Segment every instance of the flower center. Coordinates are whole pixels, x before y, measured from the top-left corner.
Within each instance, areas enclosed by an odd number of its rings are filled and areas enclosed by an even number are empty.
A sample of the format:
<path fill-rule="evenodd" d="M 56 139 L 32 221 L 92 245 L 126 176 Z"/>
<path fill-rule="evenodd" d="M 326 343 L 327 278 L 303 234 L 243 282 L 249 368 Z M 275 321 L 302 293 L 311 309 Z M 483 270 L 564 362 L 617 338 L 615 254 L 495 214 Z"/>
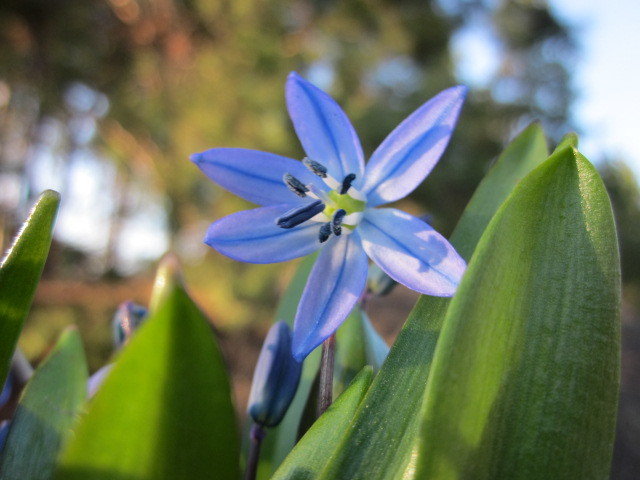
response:
<path fill-rule="evenodd" d="M 283 228 L 292 228 L 308 221 L 314 221 L 322 224 L 319 230 L 318 239 L 322 243 L 328 240 L 332 234 L 338 236 L 354 231 L 361 219 L 366 206 L 366 197 L 351 185 L 356 178 L 356 174 L 350 173 L 340 182 L 328 175 L 326 167 L 312 159 L 304 158 L 303 163 L 308 169 L 321 178 L 332 190 L 328 192 L 323 191 L 311 184 L 306 185 L 288 173 L 283 176 L 283 181 L 292 192 L 303 198 L 308 196 L 317 200 L 290 210 L 276 220 L 277 225 Z"/>

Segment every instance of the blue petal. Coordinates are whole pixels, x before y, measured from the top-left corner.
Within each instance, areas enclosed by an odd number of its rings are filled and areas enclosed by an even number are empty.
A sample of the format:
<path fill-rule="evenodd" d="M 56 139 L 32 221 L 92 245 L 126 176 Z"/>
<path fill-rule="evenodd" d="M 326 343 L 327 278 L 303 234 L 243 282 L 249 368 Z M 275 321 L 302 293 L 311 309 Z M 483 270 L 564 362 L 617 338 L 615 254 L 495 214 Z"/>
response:
<path fill-rule="evenodd" d="M 347 317 L 365 288 L 367 272 L 367 258 L 363 250 L 358 232 L 351 234 L 332 238 L 329 244 L 321 253 L 309 277 L 296 314 L 293 337 L 293 356 L 301 362 L 307 355 L 333 333 Z"/>
<path fill-rule="evenodd" d="M 355 187 L 359 188 L 363 179 L 364 163 L 362 148 L 358 137 L 346 114 L 330 96 L 301 77 L 293 71 L 287 79 L 286 90 L 286 97 L 288 110 L 298 137 L 308 157 L 326 166 L 329 172 L 336 180 L 341 181 L 347 175 L 351 173 L 356 174 Z"/>
<path fill-rule="evenodd" d="M 276 226 L 276 220 L 286 212 L 300 204 L 290 204 L 285 204 L 258 208 L 239 212 L 225 217 L 211 224 L 205 236 L 205 243 L 214 248 L 219 252 L 236 260 L 251 263 L 273 263 L 285 261 L 306 255 L 318 249 L 321 245 L 318 240 L 318 235 L 321 224 L 316 222 L 310 221 L 290 229 L 284 229 Z"/>
<path fill-rule="evenodd" d="M 247 200 L 260 205 L 276 205 L 295 201 L 295 194 L 289 190 L 283 181 L 283 175 L 288 172 L 305 184 L 313 183 L 322 188 L 326 188 L 323 183 L 300 162 L 292 159 L 265 152 L 235 148 L 216 148 L 192 155 L 191 160 L 212 180 L 227 190 Z"/>
<path fill-rule="evenodd" d="M 465 262 L 446 239 L 426 223 L 404 212 L 395 209 L 385 208 L 383 209 L 367 210 L 363 219 L 358 228 L 361 234 L 363 247 L 370 258 L 393 279 L 418 292 L 435 296 L 453 296 L 466 268 Z"/>
<path fill-rule="evenodd" d="M 382 143 L 373 154 L 367 165 L 365 175 L 366 180 L 362 190 L 367 196 L 368 205 L 375 206 L 397 200 L 407 195 L 417 187 L 431 171 L 446 148 L 455 125 L 466 94 L 466 87 L 458 86 L 445 90 L 420 107 L 399 125 Z"/>

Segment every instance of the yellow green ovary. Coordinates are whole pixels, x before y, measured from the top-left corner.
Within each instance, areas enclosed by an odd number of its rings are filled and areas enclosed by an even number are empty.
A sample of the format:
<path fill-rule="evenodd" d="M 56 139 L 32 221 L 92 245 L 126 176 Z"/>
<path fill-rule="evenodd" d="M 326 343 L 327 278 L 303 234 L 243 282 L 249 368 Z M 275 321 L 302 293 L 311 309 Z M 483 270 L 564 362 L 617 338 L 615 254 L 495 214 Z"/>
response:
<path fill-rule="evenodd" d="M 332 217 L 336 210 L 344 209 L 347 215 L 358 212 L 364 211 L 367 202 L 355 199 L 347 194 L 340 194 L 335 191 L 330 191 L 328 195 L 331 202 L 327 202 L 326 206 L 323 212 L 328 218 Z M 343 226 L 350 228 L 355 228 L 352 226 L 344 224 Z"/>

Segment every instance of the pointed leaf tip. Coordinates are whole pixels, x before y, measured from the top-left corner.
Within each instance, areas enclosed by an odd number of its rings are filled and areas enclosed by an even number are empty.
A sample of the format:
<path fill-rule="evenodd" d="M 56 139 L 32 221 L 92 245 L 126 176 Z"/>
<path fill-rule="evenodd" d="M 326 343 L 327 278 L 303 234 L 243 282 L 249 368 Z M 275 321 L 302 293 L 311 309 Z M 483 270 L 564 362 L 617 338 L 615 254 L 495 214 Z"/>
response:
<path fill-rule="evenodd" d="M 168 252 L 163 256 L 159 262 L 155 277 L 149 306 L 151 311 L 155 311 L 158 307 L 164 297 L 175 288 L 184 284 L 181 266 L 178 257 L 172 252 Z"/>

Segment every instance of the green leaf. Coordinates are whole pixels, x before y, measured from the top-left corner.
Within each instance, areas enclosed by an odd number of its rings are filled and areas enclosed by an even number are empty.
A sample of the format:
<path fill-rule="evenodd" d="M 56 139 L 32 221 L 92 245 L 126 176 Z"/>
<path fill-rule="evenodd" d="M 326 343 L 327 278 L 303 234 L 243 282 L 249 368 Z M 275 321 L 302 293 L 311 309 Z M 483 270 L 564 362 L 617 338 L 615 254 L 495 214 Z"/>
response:
<path fill-rule="evenodd" d="M 610 202 L 603 183 L 593 166 L 570 146 L 557 153 L 527 177 L 498 212 L 483 235 L 459 289 L 450 306 L 435 356 L 427 390 L 418 478 L 459 479 L 599 479 L 608 478 L 614 435 L 619 375 L 619 324 L 620 274 L 617 241 Z"/>
<path fill-rule="evenodd" d="M 369 319 L 359 306 L 356 306 L 349 316 L 336 332 L 336 346 L 334 370 L 333 393 L 335 398 L 342 393 L 364 366 L 368 365 L 372 366 L 375 373 L 379 370 L 388 352 L 389 348 L 371 324 Z"/>
<path fill-rule="evenodd" d="M 340 448 L 319 477 L 327 480 L 344 479 L 396 479 L 400 477 L 410 478 L 417 458 L 415 452 L 419 423 L 419 417 L 432 357 L 449 301 L 447 298 L 422 296 L 405 324 L 380 371 L 376 376 L 363 402 L 363 406 L 357 413 L 352 426 L 345 434 Z M 464 258 L 469 258 L 484 229 L 495 212 L 521 178 L 545 160 L 547 153 L 544 135 L 539 124 L 532 124 L 513 140 L 478 187 L 450 240 Z"/>
<path fill-rule="evenodd" d="M 578 147 L 578 137 L 576 133 L 571 132 L 563 136 L 563 137 L 553 152 L 554 154 L 562 150 L 567 147 L 571 147 L 576 148 Z"/>
<path fill-rule="evenodd" d="M 4 385 L 13 353 L 25 319 L 29 311 L 49 250 L 52 238 L 52 230 L 60 200 L 59 193 L 48 190 L 42 193 L 8 252 L 0 265 L 0 385 Z"/>
<path fill-rule="evenodd" d="M 373 376 L 373 367 L 367 366 L 358 373 L 348 387 L 313 425 L 298 443 L 273 476 L 272 480 L 310 479 L 315 477 L 324 465 L 326 456 L 331 454 L 337 447 L 344 431 L 348 428 L 356 410 L 368 388 Z"/>
<path fill-rule="evenodd" d="M 158 306 L 118 356 L 113 368 L 89 405 L 86 415 L 81 418 L 74 435 L 63 454 L 55 477 L 61 479 L 116 479 L 138 480 L 215 478 L 236 480 L 238 476 L 239 443 L 231 400 L 229 383 L 221 355 L 208 322 L 177 281 L 168 279 Z"/>
<path fill-rule="evenodd" d="M 56 346 L 35 372 L 23 392 L 13 419 L 0 464 L 0 479 L 5 480 L 16 479 L 45 480 L 51 477 L 60 448 L 68 436 L 77 413 L 86 396 L 87 386 L 87 368 L 79 333 L 73 328 L 68 328 L 61 336 Z"/>

